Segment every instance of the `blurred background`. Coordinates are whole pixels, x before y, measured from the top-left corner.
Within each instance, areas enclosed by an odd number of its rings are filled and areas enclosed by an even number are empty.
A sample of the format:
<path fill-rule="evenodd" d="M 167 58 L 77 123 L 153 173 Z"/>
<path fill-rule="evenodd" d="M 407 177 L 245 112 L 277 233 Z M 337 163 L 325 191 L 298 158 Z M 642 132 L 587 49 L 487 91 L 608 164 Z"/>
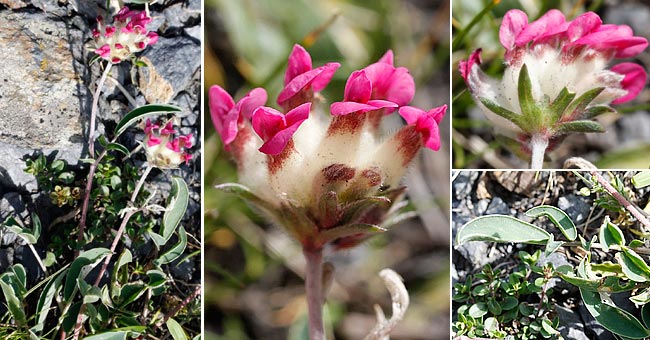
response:
<path fill-rule="evenodd" d="M 301 43 L 311 54 L 315 67 L 333 60 L 342 64 L 327 89 L 321 93 L 329 103 L 342 100 L 345 82 L 350 73 L 378 60 L 389 49 L 393 49 L 396 65 L 409 68 L 416 82 L 416 95 L 411 105 L 427 109 L 449 103 L 449 3 L 445 1 L 407 0 L 350 1 L 338 0 L 311 1 L 307 0 L 206 0 L 205 5 L 205 97 L 211 85 L 219 84 L 238 99 L 253 87 L 264 86 L 270 95 L 267 105 L 273 106 L 282 85 L 287 58 L 294 43 Z M 299 246 L 282 231 L 263 220 L 237 197 L 212 189 L 215 184 L 237 181 L 236 170 L 206 114 L 205 156 L 205 339 L 307 339 L 303 273 L 304 264 Z M 405 318 L 393 333 L 390 339 L 436 339 L 449 337 L 449 207 L 450 113 L 440 124 L 442 144 L 440 152 L 422 151 L 403 182 L 409 187 L 408 198 L 418 217 L 405 221 L 354 249 L 334 254 L 325 259 L 335 265 L 334 282 L 328 295 L 326 309 L 326 326 L 336 339 L 362 339 L 375 324 L 373 305 L 378 304 L 390 315 L 390 298 L 377 273 L 388 266 L 403 276 L 411 298 L 411 304 Z M 393 115 L 384 128 L 393 132 L 403 123 L 398 115 Z M 205 113 L 209 112 L 206 99 Z"/>
<path fill-rule="evenodd" d="M 483 70 L 493 77 L 500 79 L 503 72 L 503 49 L 498 39 L 498 31 L 502 18 L 508 10 L 515 8 L 522 9 L 528 14 L 529 22 L 535 20 L 552 8 L 560 9 L 570 21 L 586 11 L 594 11 L 608 24 L 629 25 L 637 36 L 650 38 L 650 2 L 630 0 L 550 0 L 546 1 L 532 0 L 473 1 L 465 0 L 452 0 L 452 76 L 453 120 L 452 124 L 453 146 L 453 168 L 526 168 L 529 161 L 518 158 L 500 141 L 495 138 L 491 124 L 473 101 L 458 70 L 458 62 L 468 57 L 471 52 L 482 47 Z M 650 168 L 650 161 L 647 156 L 650 152 L 650 91 L 646 87 L 637 98 L 630 102 L 613 106 L 619 113 L 602 115 L 598 119 L 606 129 L 606 133 L 574 134 L 566 138 L 554 151 L 547 154 L 551 161 L 546 167 L 561 168 L 563 161 L 572 156 L 580 156 L 594 163 L 600 168 Z M 650 54 L 647 50 L 631 60 L 644 66 L 647 70 L 650 63 Z M 479 21 L 470 29 L 466 29 L 475 17 Z M 488 6 L 493 7 L 484 15 L 478 15 Z M 626 61 L 616 59 L 611 65 Z"/>

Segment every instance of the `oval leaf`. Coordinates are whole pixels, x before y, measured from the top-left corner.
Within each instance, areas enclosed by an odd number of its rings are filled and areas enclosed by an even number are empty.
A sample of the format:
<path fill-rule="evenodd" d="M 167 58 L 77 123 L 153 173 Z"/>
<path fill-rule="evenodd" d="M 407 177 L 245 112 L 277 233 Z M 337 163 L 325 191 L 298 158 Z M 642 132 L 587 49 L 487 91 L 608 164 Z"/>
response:
<path fill-rule="evenodd" d="M 128 128 L 136 122 L 141 119 L 147 116 L 170 112 L 179 112 L 182 110 L 180 108 L 172 105 L 154 104 L 149 104 L 137 108 L 133 110 L 123 117 L 117 125 L 115 131 L 114 139 L 116 138 L 124 132 Z"/>
<path fill-rule="evenodd" d="M 73 261 L 67 274 L 64 289 L 64 300 L 69 301 L 73 296 L 77 287 L 77 278 L 83 279 L 87 273 L 84 269 L 84 267 L 93 265 L 100 261 L 100 260 L 111 251 L 105 248 L 95 248 L 82 253 Z"/>
<path fill-rule="evenodd" d="M 633 315 L 622 309 L 602 302 L 599 293 L 587 290 L 580 289 L 581 295 L 586 307 L 594 318 L 606 329 L 616 334 L 633 339 L 643 339 L 650 336 L 650 330 L 646 329 Z"/>
<path fill-rule="evenodd" d="M 186 340 L 188 339 L 186 334 L 184 330 L 180 324 L 172 318 L 169 318 L 166 323 L 166 325 L 168 329 L 174 340 Z"/>
<path fill-rule="evenodd" d="M 511 242 L 519 243 L 544 244 L 549 240 L 550 234 L 544 230 L 531 224 L 510 216 L 502 215 L 490 215 L 476 218 L 461 227 L 458 232 L 456 239 L 458 245 L 471 241 Z"/>
<path fill-rule="evenodd" d="M 565 212 L 558 208 L 552 206 L 546 205 L 535 207 L 527 211 L 525 214 L 530 217 L 536 218 L 540 216 L 545 216 L 549 218 L 560 230 L 565 237 L 571 241 L 574 241 L 577 237 L 577 231 L 574 223 Z"/>
<path fill-rule="evenodd" d="M 84 337 L 84 340 L 126 340 L 128 333 L 129 332 L 123 331 L 109 331 L 111 332 L 107 332 L 99 334 L 86 337 Z"/>
<path fill-rule="evenodd" d="M 609 218 L 606 217 L 599 231 L 599 236 L 601 244 L 602 244 L 603 250 L 608 251 L 612 245 L 624 245 L 625 241 L 623 233 L 618 226 L 610 222 Z"/>
<path fill-rule="evenodd" d="M 169 263 L 181 256 L 184 251 L 186 247 L 187 241 L 187 236 L 184 227 L 180 226 L 178 229 L 179 240 L 177 244 L 175 245 L 169 250 L 163 254 L 158 259 L 154 260 L 154 265 L 158 266 Z"/>
<path fill-rule="evenodd" d="M 157 245 L 162 246 L 170 239 L 183 217 L 187 208 L 189 200 L 189 193 L 187 185 L 183 179 L 179 177 L 172 177 L 172 184 L 166 210 L 163 217 L 161 234 L 163 243 Z"/>

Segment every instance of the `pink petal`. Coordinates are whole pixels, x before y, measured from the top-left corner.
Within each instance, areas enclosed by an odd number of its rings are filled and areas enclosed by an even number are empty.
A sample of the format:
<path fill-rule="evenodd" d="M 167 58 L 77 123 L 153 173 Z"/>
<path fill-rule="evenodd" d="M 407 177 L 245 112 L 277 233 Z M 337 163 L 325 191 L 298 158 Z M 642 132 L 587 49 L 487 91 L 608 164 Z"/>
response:
<path fill-rule="evenodd" d="M 239 117 L 238 111 L 232 110 L 235 104 L 232 98 L 224 89 L 216 85 L 210 88 L 209 93 L 209 104 L 212 121 L 222 140 L 226 145 L 231 143 L 236 137 L 238 129 L 237 125 Z"/>
<path fill-rule="evenodd" d="M 418 108 L 409 106 L 404 106 L 399 109 L 399 114 L 407 121 L 408 125 L 415 126 L 417 131 L 422 135 L 423 142 L 426 147 L 436 151 L 440 149 L 440 140 L 438 123 L 446 111 L 447 106 L 445 105 L 426 112 Z"/>
<path fill-rule="evenodd" d="M 344 101 L 348 101 L 361 103 L 365 103 L 369 100 L 372 93 L 372 87 L 371 82 L 363 69 L 360 71 L 355 71 L 351 74 L 346 83 L 344 94 Z"/>
<path fill-rule="evenodd" d="M 421 115 L 425 114 L 426 113 L 422 110 L 418 108 L 410 106 L 404 106 L 400 108 L 398 112 L 400 116 L 405 119 L 408 125 L 415 125 Z"/>
<path fill-rule="evenodd" d="M 274 109 L 267 107 L 259 107 L 254 113 L 252 119 L 253 128 L 257 134 L 261 137 L 264 143 L 258 151 L 271 155 L 276 155 L 282 152 L 293 135 L 300 125 L 308 118 L 310 110 L 311 103 L 305 103 L 288 112 L 286 116 Z"/>
<path fill-rule="evenodd" d="M 444 105 L 433 109 L 428 112 L 433 118 L 436 122 L 438 125 L 442 120 L 447 110 L 447 105 Z"/>
<path fill-rule="evenodd" d="M 621 87 L 629 92 L 626 95 L 611 102 L 615 104 L 627 102 L 633 99 L 642 91 L 646 84 L 647 79 L 647 75 L 643 67 L 634 63 L 621 63 L 611 68 L 612 71 L 626 76 L 621 82 Z"/>
<path fill-rule="evenodd" d="M 369 100 L 367 104 L 372 106 L 376 109 L 383 109 L 385 108 L 390 110 L 386 110 L 386 114 L 392 113 L 399 105 L 391 101 L 383 100 Z"/>
<path fill-rule="evenodd" d="M 148 45 L 152 45 L 156 43 L 158 40 L 159 36 L 154 32 L 149 32 L 148 31 L 147 36 L 149 39 L 147 43 Z"/>
<path fill-rule="evenodd" d="M 414 80 L 407 69 L 403 67 L 398 67 L 390 78 L 391 82 L 385 92 L 385 98 L 374 98 L 377 99 L 386 99 L 395 103 L 400 106 L 408 104 L 413 99 L 415 91 L 415 87 Z"/>
<path fill-rule="evenodd" d="M 597 30 L 602 24 L 600 17 L 596 14 L 592 12 L 588 12 L 579 16 L 572 21 L 569 25 L 566 32 L 569 41 L 574 41 L 592 32 Z"/>
<path fill-rule="evenodd" d="M 332 115 L 337 116 L 345 115 L 356 112 L 362 113 L 378 109 L 375 106 L 356 102 L 344 101 L 346 102 L 338 102 L 332 103 L 330 107 L 330 111 Z"/>
<path fill-rule="evenodd" d="M 312 68 L 312 61 L 310 55 L 301 45 L 295 44 L 291 53 L 288 59 L 288 63 L 284 81 L 285 85 L 286 85 L 297 76 L 311 70 Z"/>
<path fill-rule="evenodd" d="M 174 133 L 174 128 L 172 122 L 170 121 L 161 129 L 160 134 L 165 135 L 169 135 Z"/>
<path fill-rule="evenodd" d="M 107 44 L 106 44 L 101 47 L 95 50 L 95 52 L 103 58 L 107 58 L 110 56 L 111 50 L 109 45 Z"/>
<path fill-rule="evenodd" d="M 378 61 L 378 63 L 383 63 L 388 64 L 392 66 L 394 65 L 394 59 L 392 50 L 388 50 Z"/>
<path fill-rule="evenodd" d="M 460 61 L 459 66 L 459 70 L 462 76 L 467 83 L 468 78 L 472 68 L 476 65 L 478 67 L 481 63 L 481 59 L 480 54 L 483 49 L 479 49 L 475 50 L 466 61 Z"/>
<path fill-rule="evenodd" d="M 504 17 L 501 24 L 499 32 L 499 38 L 501 43 L 506 50 L 510 50 L 514 47 L 516 38 L 527 25 L 528 23 L 528 18 L 525 12 L 517 9 L 514 9 L 507 12 Z"/>
<path fill-rule="evenodd" d="M 239 113 L 240 117 L 243 117 L 250 120 L 252 116 L 255 109 L 265 104 L 267 100 L 267 95 L 266 91 L 262 88 L 255 88 L 249 92 L 246 96 L 239 100 L 235 106 L 235 110 Z"/>
<path fill-rule="evenodd" d="M 565 19 L 564 15 L 558 10 L 552 9 L 537 20 L 529 24 L 519 33 L 515 39 L 515 47 L 523 46 L 531 42 L 540 37 L 544 37 L 561 32 L 564 27 Z"/>
<path fill-rule="evenodd" d="M 426 137 L 424 144 L 428 148 L 434 151 L 438 151 L 441 145 L 439 127 L 437 123 L 430 123 L 429 120 L 433 120 L 433 117 L 428 117 L 425 125 L 428 132 L 428 136 L 422 136 Z"/>
<path fill-rule="evenodd" d="M 329 82 L 334 73 L 341 64 L 335 63 L 330 63 L 325 65 L 298 75 L 289 82 L 278 96 L 277 103 L 282 106 L 287 101 L 299 93 L 303 90 L 308 90 L 310 85 L 314 91 L 321 91 Z"/>

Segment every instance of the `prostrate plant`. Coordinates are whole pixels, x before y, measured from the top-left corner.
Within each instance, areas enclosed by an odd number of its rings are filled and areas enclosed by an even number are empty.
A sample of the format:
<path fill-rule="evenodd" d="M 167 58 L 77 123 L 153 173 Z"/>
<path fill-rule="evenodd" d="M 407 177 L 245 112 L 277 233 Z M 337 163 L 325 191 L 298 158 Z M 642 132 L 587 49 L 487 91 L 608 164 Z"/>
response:
<path fill-rule="evenodd" d="M 556 317 L 551 319 L 554 309 L 549 298 L 553 290 L 548 288 L 548 284 L 553 275 L 554 270 L 551 264 L 547 264 L 541 267 L 537 264 L 542 252 L 538 250 L 532 255 L 522 251 L 517 254 L 521 262 L 518 267 L 509 272 L 494 269 L 488 264 L 477 274 L 468 276 L 465 282 L 455 284 L 452 299 L 463 304 L 457 309 L 458 321 L 454 323 L 452 328 L 456 336 L 467 336 L 471 338 L 486 337 L 497 339 L 534 339 L 555 337 L 559 334 L 556 329 L 560 320 Z"/>
<path fill-rule="evenodd" d="M 200 286 L 192 287 L 186 297 L 179 298 L 167 288 L 173 285 L 178 289 L 178 282 L 165 270 L 172 262 L 181 260 L 188 243 L 188 237 L 182 222 L 189 200 L 188 186 L 181 177 L 170 176 L 171 188 L 164 207 L 154 201 L 154 193 L 141 197 L 145 181 L 153 168 L 169 171 L 191 160 L 192 135 L 178 135 L 172 118 L 160 124 L 151 121 L 150 116 L 180 112 L 180 108 L 171 105 L 151 104 L 133 109 L 118 122 L 110 140 L 102 134 L 97 139 L 102 150 L 94 151 L 94 123 L 99 94 L 112 64 L 131 58 L 134 53 L 155 42 L 157 35 L 144 29 L 151 20 L 148 14 L 123 7 L 113 18 L 113 25 L 106 25 L 102 18 L 98 18 L 99 28 L 92 33 L 97 45 L 95 52 L 109 61 L 95 91 L 88 143 L 91 158 L 84 161 L 90 164 L 82 199 L 79 187 L 69 187 L 75 180 L 74 174 L 65 170 L 66 164 L 55 159 L 50 165 L 44 155 L 28 161 L 26 171 L 35 175 L 42 190 L 50 193 L 51 202 L 60 207 L 67 205 L 74 207 L 68 216 L 49 225 L 66 224 L 80 213 L 77 243 L 52 237 L 51 250 L 43 262 L 33 246 L 42 234 L 37 214 L 31 214 L 31 228 L 27 228 L 11 217 L 2 225 L 22 238 L 37 258 L 46 278 L 28 290 L 25 267 L 17 263 L 0 276 L 0 286 L 8 308 L 0 331 L 3 338 L 40 339 L 52 338 L 123 339 L 157 335 L 156 329 L 164 325 L 175 339 L 188 339 L 182 324 L 198 315 L 196 298 L 200 292 Z M 145 140 L 140 141 L 146 157 L 145 169 L 139 169 L 129 160 L 141 148 L 131 151 L 118 142 L 123 133 L 140 121 Z M 75 250 L 70 263 L 55 265 L 57 261 L 71 259 L 65 253 Z M 175 299 L 176 306 L 168 309 L 163 302 Z M 143 249 L 151 249 L 145 254 L 137 254 Z M 187 316 L 180 313 L 187 306 Z M 124 240 L 123 250 L 117 247 Z M 110 242 L 110 249 L 102 246 Z M 30 297 L 39 292 L 39 298 Z"/>
<path fill-rule="evenodd" d="M 638 64 L 626 62 L 607 68 L 608 64 L 617 58 L 630 58 L 644 51 L 649 44 L 646 38 L 635 36 L 629 26 L 621 25 L 603 24 L 598 15 L 589 11 L 568 22 L 559 10 L 551 10 L 535 21 L 528 23 L 528 16 L 520 10 L 511 10 L 504 16 L 499 33 L 500 41 L 505 49 L 505 70 L 501 80 L 492 79 L 481 71 L 481 48 L 474 51 L 467 60 L 459 64 L 460 72 L 477 104 L 498 129 L 500 133 L 517 140 L 523 152 L 531 155 L 531 169 L 542 169 L 545 152 L 555 147 L 567 134 L 579 132 L 603 132 L 604 128 L 591 118 L 615 110 L 608 105 L 627 102 L 635 98 L 645 86 L 647 77 L 644 68 Z"/>
<path fill-rule="evenodd" d="M 457 245 L 472 241 L 505 242 L 525 243 L 545 246 L 544 253 L 549 254 L 561 247 L 582 247 L 584 256 L 577 266 L 565 265 L 556 268 L 552 274 L 579 288 L 582 300 L 588 311 L 604 328 L 626 339 L 644 339 L 650 337 L 650 268 L 644 256 L 650 255 L 650 251 L 643 240 L 635 239 L 627 241 L 624 232 L 606 216 L 598 232 L 589 242 L 578 234 L 573 221 L 560 209 L 550 206 L 540 206 L 527 211 L 526 215 L 532 218 L 546 216 L 553 224 L 557 226 L 568 241 L 554 240 L 554 235 L 539 227 L 511 216 L 499 215 L 481 216 L 467 223 L 458 230 L 456 241 Z M 630 292 L 630 301 L 641 308 L 642 322 L 629 312 L 617 306 L 609 295 L 622 292 Z M 600 254 L 605 253 L 616 262 L 607 260 L 598 262 L 591 257 L 596 248 Z M 605 189 L 616 197 L 614 190 L 611 186 Z M 598 178 L 593 178 L 591 182 L 603 184 Z M 626 209 L 632 209 L 623 198 Z"/>
<path fill-rule="evenodd" d="M 212 120 L 225 146 L 231 153 L 237 165 L 240 183 L 220 184 L 218 188 L 238 194 L 252 204 L 271 221 L 284 229 L 301 244 L 306 261 L 305 279 L 311 340 L 324 340 L 322 309 L 324 299 L 322 285 L 323 251 L 344 249 L 356 246 L 372 235 L 381 232 L 400 219 L 400 211 L 405 205 L 399 201 L 407 188 L 398 185 L 409 164 L 423 146 L 437 151 L 440 146 L 438 124 L 445 114 L 446 105 L 426 111 L 407 105 L 414 96 L 414 81 L 406 68 L 393 66 L 393 52 L 387 52 L 379 61 L 351 74 L 346 83 L 343 101 L 332 103 L 328 110 L 320 103 L 316 94 L 326 87 L 339 65 L 334 62 L 312 69 L 311 57 L 303 47 L 295 45 L 289 59 L 285 77 L 285 85 L 277 101 L 283 112 L 265 106 L 267 95 L 265 89 L 255 88 L 236 103 L 228 93 L 218 86 L 211 87 L 209 95 Z M 408 124 L 388 138 L 381 135 L 379 126 L 383 118 L 396 110 Z"/>

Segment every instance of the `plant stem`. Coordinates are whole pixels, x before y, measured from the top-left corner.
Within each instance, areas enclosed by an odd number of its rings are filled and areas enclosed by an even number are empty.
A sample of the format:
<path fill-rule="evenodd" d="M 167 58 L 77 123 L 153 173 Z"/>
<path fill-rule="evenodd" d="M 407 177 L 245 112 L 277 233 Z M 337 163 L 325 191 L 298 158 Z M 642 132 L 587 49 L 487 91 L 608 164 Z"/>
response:
<path fill-rule="evenodd" d="M 306 261 L 305 278 L 305 285 L 308 308 L 309 330 L 310 340 L 325 340 L 324 326 L 322 312 L 324 300 L 322 294 L 322 275 L 323 263 L 322 248 L 314 249 L 309 249 L 304 246 L 303 253 Z"/>
<path fill-rule="evenodd" d="M 89 133 L 89 137 L 88 146 L 90 157 L 94 157 L 94 144 L 95 124 L 96 116 L 98 108 L 98 104 L 99 96 L 103 88 L 104 83 L 107 77 L 112 66 L 112 63 L 109 62 L 106 67 L 101 77 L 98 82 L 93 96 L 93 100 L 91 108 L 91 112 Z"/>
<path fill-rule="evenodd" d="M 601 184 L 606 191 L 612 196 L 624 207 L 641 223 L 645 226 L 647 230 L 650 230 L 650 221 L 639 211 L 637 207 L 630 202 L 622 195 L 606 180 L 596 171 L 590 171 L 591 175 L 596 178 L 599 184 Z"/>
<path fill-rule="evenodd" d="M 543 164 L 545 152 L 548 146 L 548 139 L 542 135 L 536 134 L 531 137 L 530 143 L 531 155 L 531 164 L 530 169 L 543 169 Z"/>
<path fill-rule="evenodd" d="M 135 201 L 139 192 L 143 185 L 146 178 L 152 169 L 154 167 L 149 164 L 147 164 L 147 166 L 136 186 L 130 200 L 131 203 L 135 203 Z"/>
<path fill-rule="evenodd" d="M 92 188 L 94 175 L 96 171 L 97 167 L 103 158 L 107 154 L 107 150 L 103 150 L 94 162 L 90 166 L 89 172 L 87 177 L 83 203 L 82 202 L 81 217 L 79 223 L 79 227 L 77 241 L 77 245 L 81 246 L 83 238 L 87 216 L 89 202 Z M 75 259 L 79 254 L 79 248 L 75 252 Z"/>

